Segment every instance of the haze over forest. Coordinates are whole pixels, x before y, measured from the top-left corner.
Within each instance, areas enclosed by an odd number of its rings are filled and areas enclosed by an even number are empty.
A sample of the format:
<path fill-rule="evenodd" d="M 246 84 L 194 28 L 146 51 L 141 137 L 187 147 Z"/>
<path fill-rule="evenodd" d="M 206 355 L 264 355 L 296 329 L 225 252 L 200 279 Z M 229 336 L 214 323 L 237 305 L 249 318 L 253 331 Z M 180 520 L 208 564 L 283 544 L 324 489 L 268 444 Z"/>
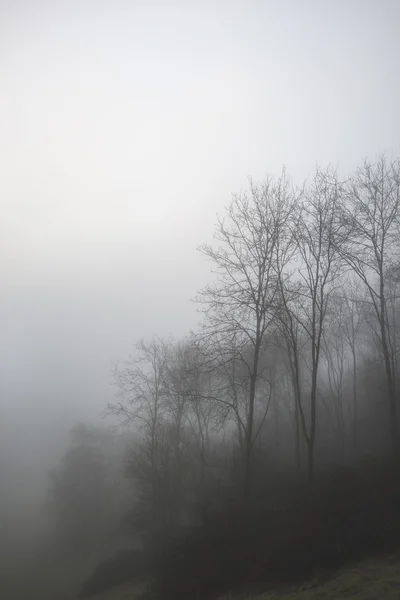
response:
<path fill-rule="evenodd" d="M 107 404 L 115 402 L 114 365 L 134 354 L 137 341 L 159 337 L 180 340 L 198 329 L 199 313 L 193 298 L 213 280 L 211 265 L 198 249 L 204 242 L 212 244 L 218 215 L 223 216 L 234 194 L 249 192 L 249 178 L 260 183 L 270 176 L 278 182 L 283 166 L 298 188 L 313 178 L 317 165 L 330 166 L 343 182 L 368 158 L 373 165 L 384 154 L 389 164 L 400 157 L 400 82 L 398 74 L 400 4 L 395 0 L 310 1 L 278 0 L 247 2 L 87 1 L 0 0 L 0 241 L 1 273 L 0 316 L 0 472 L 3 503 L 0 510 L 7 542 L 33 535 L 27 524 L 44 512 L 49 472 L 61 460 L 69 442 L 70 430 L 79 422 L 108 428 L 103 416 Z"/>

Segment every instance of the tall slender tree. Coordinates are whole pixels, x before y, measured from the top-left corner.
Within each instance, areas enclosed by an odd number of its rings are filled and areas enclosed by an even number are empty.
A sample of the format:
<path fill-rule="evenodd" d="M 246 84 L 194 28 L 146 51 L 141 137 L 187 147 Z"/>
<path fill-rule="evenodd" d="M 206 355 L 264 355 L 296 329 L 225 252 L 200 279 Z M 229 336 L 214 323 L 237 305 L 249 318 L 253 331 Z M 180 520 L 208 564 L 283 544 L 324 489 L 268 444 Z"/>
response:
<path fill-rule="evenodd" d="M 218 219 L 215 236 L 217 247 L 206 244 L 200 247 L 201 252 L 211 260 L 217 275 L 216 281 L 202 290 L 198 298 L 206 317 L 202 327 L 202 338 L 211 354 L 216 353 L 220 365 L 228 362 L 240 364 L 245 374 L 241 384 L 246 400 L 246 414 L 242 424 L 243 431 L 244 487 L 245 496 L 249 494 L 252 456 L 254 444 L 258 431 L 255 427 L 255 407 L 258 383 L 260 379 L 260 354 L 266 332 L 273 325 L 278 295 L 278 280 L 275 267 L 277 243 L 287 219 L 287 199 L 291 192 L 291 182 L 284 171 L 278 180 L 268 179 L 260 186 L 250 182 L 250 193 L 234 197 L 227 211 L 226 220 Z"/>
<path fill-rule="evenodd" d="M 338 249 L 341 244 L 343 226 L 338 218 L 341 194 L 341 187 L 334 171 L 317 169 L 311 184 L 306 186 L 296 209 L 292 216 L 292 269 L 289 277 L 281 259 L 279 266 L 279 284 L 281 300 L 280 322 L 287 341 L 287 347 L 291 359 L 294 387 L 302 431 L 307 447 L 309 482 L 312 483 L 314 472 L 314 450 L 317 425 L 317 389 L 324 329 L 329 301 L 341 269 L 341 263 Z M 300 352 L 300 339 L 305 339 L 305 349 L 309 349 L 309 357 L 303 362 L 309 366 L 309 394 L 303 393 L 301 386 L 302 376 L 300 370 L 301 359 Z"/>
<path fill-rule="evenodd" d="M 391 447 L 393 455 L 397 455 L 398 450 L 395 362 L 395 342 L 394 331 L 390 324 L 389 309 L 390 302 L 388 280 L 388 273 L 400 262 L 400 160 L 390 162 L 383 156 L 374 163 L 365 161 L 348 183 L 346 201 L 343 206 L 343 218 L 348 230 L 346 244 L 342 246 L 342 254 L 345 260 L 365 286 L 368 291 L 378 326 L 376 330 L 385 367 Z"/>

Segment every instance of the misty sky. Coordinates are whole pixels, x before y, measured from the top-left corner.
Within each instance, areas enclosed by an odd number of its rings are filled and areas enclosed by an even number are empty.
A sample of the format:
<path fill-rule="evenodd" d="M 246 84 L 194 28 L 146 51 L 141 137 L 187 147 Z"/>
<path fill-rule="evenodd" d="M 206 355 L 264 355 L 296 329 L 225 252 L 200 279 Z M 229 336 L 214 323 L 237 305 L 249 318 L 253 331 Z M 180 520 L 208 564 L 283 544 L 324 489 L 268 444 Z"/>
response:
<path fill-rule="evenodd" d="M 245 188 L 249 174 L 257 180 L 286 166 L 299 183 L 317 163 L 338 163 L 343 173 L 384 150 L 389 156 L 400 155 L 400 2 L 396 0 L 285 0 L 243 1 L 68 0 L 0 0 L 0 247 L 1 251 L 0 342 L 1 445 L 11 441 L 20 446 L 22 469 L 29 462 L 30 448 L 50 448 L 61 430 L 80 418 L 94 418 L 113 393 L 110 374 L 113 361 L 127 357 L 137 339 L 155 334 L 182 336 L 197 324 L 196 308 L 188 301 L 206 281 L 210 266 L 195 249 L 198 244 L 211 239 L 216 212 L 229 202 L 231 193 Z"/>

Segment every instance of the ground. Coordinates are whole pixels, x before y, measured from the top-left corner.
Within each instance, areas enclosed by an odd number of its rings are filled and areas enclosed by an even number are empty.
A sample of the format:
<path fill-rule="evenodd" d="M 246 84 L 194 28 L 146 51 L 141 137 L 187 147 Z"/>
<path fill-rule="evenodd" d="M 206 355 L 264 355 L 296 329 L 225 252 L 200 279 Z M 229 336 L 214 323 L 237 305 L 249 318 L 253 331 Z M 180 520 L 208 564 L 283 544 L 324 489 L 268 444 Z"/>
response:
<path fill-rule="evenodd" d="M 35 554 L 32 548 L 28 548 L 24 555 L 21 551 L 17 554 L 0 554 L 0 600 L 75 600 L 84 583 L 91 575 L 96 567 L 105 560 L 114 556 L 121 550 L 132 547 L 132 539 L 122 537 L 113 542 L 108 544 L 85 556 L 70 554 L 61 557 L 57 555 L 48 548 Z"/>
<path fill-rule="evenodd" d="M 400 600 L 400 555 L 373 560 L 365 561 L 329 576 L 325 575 L 295 587 L 290 587 L 271 593 L 249 594 L 245 595 L 229 594 L 217 600 L 339 600 L 343 599 L 350 600 Z M 91 559 L 86 564 L 82 562 L 76 564 L 72 562 L 45 572 L 36 571 L 35 577 L 26 570 L 20 580 L 20 589 L 18 594 L 14 592 L 10 595 L 11 587 L 4 598 L 40 600 L 75 600 L 78 592 L 84 580 L 91 573 L 93 566 Z M 88 600 L 139 600 L 143 590 L 143 585 L 136 582 L 131 582 L 126 584 L 112 588 L 100 594 L 90 596 Z M 40 578 L 40 586 L 36 580 Z"/>
<path fill-rule="evenodd" d="M 384 559 L 365 561 L 350 568 L 343 569 L 330 577 L 321 577 L 296 588 L 284 590 L 274 593 L 269 593 L 252 596 L 242 596 L 241 600 L 338 600 L 344 598 L 348 600 L 400 600 L 400 556 L 392 556 Z M 235 595 L 225 596 L 223 600 L 236 600 Z"/>
<path fill-rule="evenodd" d="M 329 577 L 323 576 L 296 587 L 284 589 L 271 593 L 251 595 L 240 595 L 230 594 L 218 600 L 339 600 L 343 599 L 350 600 L 400 600 L 400 555 L 377 560 L 364 561 L 350 568 L 346 568 Z M 136 584 L 123 585 L 98 595 L 90 596 L 91 600 L 133 600 L 140 598 L 142 588 Z"/>

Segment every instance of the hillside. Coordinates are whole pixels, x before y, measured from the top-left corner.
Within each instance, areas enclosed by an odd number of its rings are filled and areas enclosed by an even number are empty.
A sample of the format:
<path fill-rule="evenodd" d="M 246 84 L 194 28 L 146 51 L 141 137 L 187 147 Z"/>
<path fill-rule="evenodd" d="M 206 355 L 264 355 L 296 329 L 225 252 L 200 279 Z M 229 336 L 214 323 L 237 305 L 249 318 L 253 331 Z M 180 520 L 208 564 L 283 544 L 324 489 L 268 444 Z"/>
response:
<path fill-rule="evenodd" d="M 222 597 L 218 600 L 337 600 L 341 599 L 352 600 L 398 600 L 400 596 L 400 556 L 391 556 L 384 559 L 364 561 L 355 566 L 341 570 L 331 577 L 323 576 L 296 587 L 283 589 L 270 593 L 263 593 L 251 595 L 239 595 L 232 594 Z M 116 587 L 101 594 L 90 596 L 90 600 L 133 600 L 138 599 L 142 596 L 143 586 L 133 583 Z"/>

